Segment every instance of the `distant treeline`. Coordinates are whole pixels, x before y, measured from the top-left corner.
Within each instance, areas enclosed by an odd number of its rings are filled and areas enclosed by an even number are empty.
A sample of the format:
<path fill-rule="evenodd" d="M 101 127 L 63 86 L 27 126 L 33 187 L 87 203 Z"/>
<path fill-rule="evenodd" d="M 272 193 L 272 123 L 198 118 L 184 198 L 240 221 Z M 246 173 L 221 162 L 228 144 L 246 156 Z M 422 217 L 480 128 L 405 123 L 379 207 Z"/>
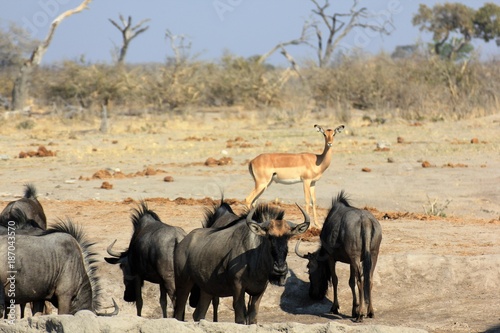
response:
<path fill-rule="evenodd" d="M 216 62 L 189 60 L 179 62 L 170 61 L 165 64 L 123 65 L 91 64 L 68 61 L 49 66 L 43 66 L 37 69 L 29 87 L 32 105 L 48 110 L 54 110 L 75 107 L 98 111 L 103 103 L 109 102 L 111 112 L 118 111 L 139 113 L 143 111 L 161 113 L 203 107 L 239 106 L 245 109 L 265 109 L 271 107 L 281 109 L 308 111 L 324 109 L 332 109 L 341 112 L 357 109 L 396 113 L 405 119 L 465 118 L 498 112 L 500 88 L 500 60 L 482 61 L 474 60 L 455 62 L 429 56 L 419 56 L 395 59 L 385 54 L 373 56 L 363 55 L 340 58 L 326 69 L 307 64 L 296 70 L 275 67 L 260 63 L 254 58 L 243 58 L 228 54 Z M 0 95 L 5 101 L 10 97 L 17 68 L 3 67 L 0 71 Z"/>

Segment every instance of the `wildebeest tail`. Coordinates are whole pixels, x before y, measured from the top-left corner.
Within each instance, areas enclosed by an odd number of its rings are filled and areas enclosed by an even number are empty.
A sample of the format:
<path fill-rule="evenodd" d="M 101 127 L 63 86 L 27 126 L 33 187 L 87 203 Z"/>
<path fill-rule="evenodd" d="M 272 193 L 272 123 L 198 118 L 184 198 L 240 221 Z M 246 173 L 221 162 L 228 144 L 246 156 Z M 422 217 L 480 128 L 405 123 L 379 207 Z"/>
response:
<path fill-rule="evenodd" d="M 92 250 L 93 245 L 96 243 L 89 241 L 83 229 L 80 225 L 74 223 L 68 217 L 67 221 L 60 220 L 45 231 L 44 234 L 61 233 L 65 233 L 71 235 L 76 240 L 80 247 L 83 258 L 85 269 L 90 282 L 90 284 L 92 291 L 92 300 L 93 308 L 96 309 L 100 308 L 100 297 L 102 290 L 99 279 L 96 273 L 97 267 L 96 263 L 98 262 L 97 257 L 97 253 Z"/>
<path fill-rule="evenodd" d="M 370 296 L 371 274 L 370 274 L 372 267 L 371 244 L 372 240 L 373 226 L 371 221 L 369 217 L 363 214 L 362 229 L 363 245 L 364 251 L 362 261 L 363 259 L 363 267 L 364 287 L 363 285 L 365 303 L 370 305 Z"/>

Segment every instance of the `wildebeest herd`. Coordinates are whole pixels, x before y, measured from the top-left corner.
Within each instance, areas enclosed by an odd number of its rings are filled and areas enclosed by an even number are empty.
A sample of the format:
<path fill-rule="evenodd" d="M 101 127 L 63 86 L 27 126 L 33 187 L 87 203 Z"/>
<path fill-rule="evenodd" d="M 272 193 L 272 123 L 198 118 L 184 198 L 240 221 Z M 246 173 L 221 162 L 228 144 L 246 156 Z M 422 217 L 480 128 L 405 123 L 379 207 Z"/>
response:
<path fill-rule="evenodd" d="M 305 233 L 311 224 L 308 210 L 297 205 L 303 216 L 303 221 L 297 224 L 284 219 L 284 211 L 268 204 L 261 203 L 254 206 L 254 197 L 244 212 L 238 215 L 222 197 L 220 203 L 207 207 L 201 227 L 186 233 L 183 229 L 163 223 L 159 216 L 142 200 L 131 215 L 133 233 L 127 249 L 120 251 L 113 249 L 115 242 L 108 246 L 105 261 L 110 264 L 118 264 L 122 272 L 125 289 L 123 299 L 127 302 L 136 302 L 137 316 L 141 316 L 143 301 L 141 290 L 145 281 L 160 285 L 160 301 L 163 317 L 167 318 L 167 294 L 171 301 L 176 319 L 185 320 L 186 303 L 195 308 L 193 319 L 197 321 L 205 318 L 209 305 L 213 305 L 213 320 L 217 321 L 217 309 L 220 297 L 232 297 L 236 323 L 256 324 L 260 302 L 270 281 L 285 286 L 288 269 L 287 263 L 288 243 L 291 237 Z M 81 227 L 68 220 L 61 220 L 47 229 L 47 220 L 42 207 L 37 199 L 35 185 L 27 184 L 23 198 L 9 203 L 0 214 L 0 257 L 0 313 L 10 320 L 16 304 L 20 305 L 23 318 L 25 304 L 30 302 L 33 315 L 50 311 L 51 305 L 55 306 L 60 314 L 73 314 L 80 310 L 90 310 L 99 315 L 116 315 L 119 310 L 113 299 L 115 310 L 111 313 L 99 313 L 101 292 L 96 269 L 97 255 L 92 249 L 94 244 L 87 238 Z M 364 316 L 373 317 L 372 280 L 382 237 L 381 226 L 371 213 L 351 206 L 345 193 L 341 191 L 333 201 L 320 233 L 321 246 L 313 253 L 301 254 L 298 241 L 295 251 L 298 256 L 308 260 L 310 299 L 321 300 L 326 296 L 329 283 L 333 284 L 334 299 L 331 312 L 339 314 L 335 266 L 337 261 L 350 264 L 349 285 L 353 294 L 352 315 L 355 321 L 362 321 Z M 312 198 L 315 206 L 314 184 L 329 165 L 333 136 L 343 128 L 323 130 L 320 126 L 314 125 L 325 137 L 325 151 L 320 155 L 302 154 L 279 154 L 279 163 L 270 163 L 273 171 L 267 185 L 274 180 L 288 184 L 299 181 L 307 183 L 306 203 Z M 264 186 L 256 192 L 258 197 L 264 190 Z M 256 166 L 251 172 L 255 180 Z M 268 159 L 272 160 L 274 155 L 269 153 Z M 314 170 L 314 165 L 322 167 Z"/>

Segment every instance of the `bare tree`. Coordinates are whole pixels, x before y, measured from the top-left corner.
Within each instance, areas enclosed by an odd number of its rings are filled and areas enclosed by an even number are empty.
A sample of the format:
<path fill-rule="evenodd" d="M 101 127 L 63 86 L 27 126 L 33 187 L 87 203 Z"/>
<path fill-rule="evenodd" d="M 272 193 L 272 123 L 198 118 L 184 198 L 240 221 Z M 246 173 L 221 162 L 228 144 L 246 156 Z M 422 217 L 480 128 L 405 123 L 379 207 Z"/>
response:
<path fill-rule="evenodd" d="M 68 10 L 57 17 L 51 24 L 50 29 L 45 39 L 37 46 L 35 48 L 31 54 L 30 58 L 23 63 L 21 67 L 18 75 L 14 83 L 14 86 L 12 92 L 12 101 L 11 108 L 14 110 L 20 110 L 24 108 L 26 99 L 28 94 L 28 86 L 31 74 L 34 68 L 39 65 L 51 42 L 56 29 L 63 20 L 72 15 L 78 13 L 87 8 L 92 0 L 84 0 L 78 7 Z"/>
<path fill-rule="evenodd" d="M 191 49 L 191 43 L 188 36 L 182 34 L 180 35 L 173 34 L 168 28 L 165 33 L 165 38 L 170 44 L 171 49 L 174 53 L 174 61 L 176 66 L 177 66 L 185 62 L 189 57 Z"/>
<path fill-rule="evenodd" d="M 122 36 L 122 44 L 117 61 L 117 64 L 123 64 L 130 42 L 136 37 L 140 34 L 148 30 L 149 26 L 142 27 L 145 23 L 150 21 L 150 19 L 146 19 L 142 20 L 134 26 L 132 26 L 132 17 L 129 15 L 127 21 L 120 13 L 119 18 L 122 24 L 122 25 L 118 24 L 115 20 L 109 19 L 110 22 L 121 32 Z"/>
<path fill-rule="evenodd" d="M 354 0 L 349 12 L 345 13 L 327 13 L 331 2 L 328 0 L 322 0 L 322 4 L 317 0 L 311 0 L 315 7 L 312 11 L 313 14 L 311 20 L 306 21 L 303 27 L 301 35 L 299 38 L 286 42 L 282 42 L 277 45 L 267 53 L 263 55 L 259 61 L 262 62 L 277 50 L 281 50 L 281 52 L 291 63 L 294 67 L 294 62 L 291 61 L 291 57 L 285 49 L 285 46 L 305 44 L 315 49 L 319 67 L 323 67 L 329 64 L 336 49 L 344 38 L 355 28 L 359 28 L 368 29 L 383 34 L 391 34 L 387 28 L 392 26 L 391 18 L 384 18 L 380 15 L 370 14 L 366 7 L 359 7 L 359 0 Z M 316 42 L 311 42 L 311 35 L 316 35 Z M 326 30 L 326 39 L 322 34 Z M 314 31 L 311 34 L 310 30 Z"/>

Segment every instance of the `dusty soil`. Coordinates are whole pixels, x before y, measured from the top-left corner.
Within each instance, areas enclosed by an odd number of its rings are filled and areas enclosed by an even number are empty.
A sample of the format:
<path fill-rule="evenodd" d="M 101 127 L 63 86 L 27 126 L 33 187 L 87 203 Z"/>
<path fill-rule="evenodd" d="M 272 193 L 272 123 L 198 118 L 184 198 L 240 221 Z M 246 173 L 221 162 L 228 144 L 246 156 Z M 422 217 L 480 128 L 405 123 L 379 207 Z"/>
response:
<path fill-rule="evenodd" d="M 259 323 L 295 322 L 305 324 L 335 322 L 350 325 L 381 325 L 418 328 L 434 332 L 480 332 L 500 327 L 500 190 L 500 114 L 490 117 L 465 121 L 413 123 L 392 118 L 382 125 L 369 124 L 355 117 L 336 138 L 332 163 L 316 186 L 320 221 L 325 218 L 332 199 L 343 188 L 349 195 L 354 206 L 370 208 L 382 222 L 383 240 L 374 283 L 374 302 L 376 317 L 361 324 L 354 324 L 349 317 L 351 300 L 347 266 L 339 263 L 341 317 L 329 314 L 332 296 L 330 289 L 327 299 L 321 302 L 309 301 L 306 262 L 293 254 L 295 239 L 291 241 L 289 259 L 290 274 L 284 287 L 270 285 L 260 306 Z M 97 242 L 96 250 L 104 257 L 106 247 L 117 238 L 116 248 L 126 249 L 131 235 L 130 212 L 142 198 L 168 224 L 180 226 L 187 231 L 200 227 L 204 212 L 223 193 L 237 211 L 244 209 L 242 202 L 253 186 L 247 167 L 248 161 L 261 152 L 321 152 L 324 138 L 312 129 L 315 123 L 336 128 L 340 123 L 332 118 L 313 116 L 305 121 L 284 123 L 249 113 L 245 115 L 226 113 L 194 113 L 183 118 L 135 117 L 111 118 L 112 128 L 109 134 L 98 133 L 99 121 L 74 121 L 42 117 L 34 118 L 35 126 L 32 130 L 16 130 L 15 125 L 24 119 L 6 119 L 0 131 L 0 206 L 21 197 L 24 183 L 34 183 L 50 224 L 67 217 L 82 225 L 91 239 Z M 260 197 L 262 202 L 272 201 L 285 209 L 287 219 L 298 222 L 301 216 L 294 203 L 304 204 L 302 185 L 273 185 Z M 135 306 L 124 302 L 120 268 L 101 262 L 99 271 L 104 289 L 104 303 L 111 306 L 111 296 L 117 300 L 123 317 L 135 315 Z M 145 283 L 143 317 L 161 318 L 158 286 Z M 225 299 L 220 307 L 219 321 L 232 322 L 234 318 L 230 299 Z M 317 231 L 309 233 L 303 248 L 312 250 L 317 247 Z M 51 151 L 55 156 L 19 155 L 30 151 Z M 441 210 L 442 216 L 428 216 Z"/>

